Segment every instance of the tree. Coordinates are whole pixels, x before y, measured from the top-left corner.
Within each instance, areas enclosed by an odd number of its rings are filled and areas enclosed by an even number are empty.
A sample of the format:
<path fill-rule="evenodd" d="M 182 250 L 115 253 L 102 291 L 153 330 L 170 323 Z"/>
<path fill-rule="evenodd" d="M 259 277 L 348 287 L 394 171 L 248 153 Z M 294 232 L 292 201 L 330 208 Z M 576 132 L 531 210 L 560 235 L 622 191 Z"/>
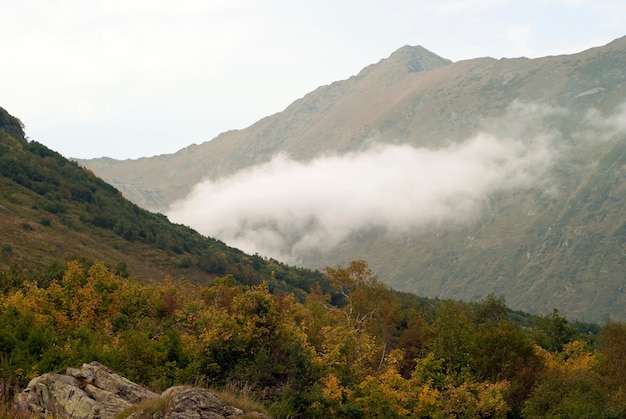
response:
<path fill-rule="evenodd" d="M 488 323 L 496 325 L 501 321 L 507 319 L 507 308 L 503 297 L 497 298 L 492 294 L 490 294 L 478 302 L 474 303 L 472 314 L 474 320 L 477 324 Z"/>
<path fill-rule="evenodd" d="M 388 288 L 373 276 L 371 270 L 366 262 L 362 260 L 351 261 L 347 268 L 334 268 L 326 267 L 325 272 L 326 277 L 330 279 L 332 288 L 341 295 L 343 300 L 341 303 L 341 311 L 345 317 L 348 326 L 360 332 L 363 328 L 366 322 L 376 314 L 380 307 L 382 299 L 386 297 Z"/>
<path fill-rule="evenodd" d="M 352 261 L 347 268 L 326 268 L 325 275 L 331 282 L 331 286 L 342 298 L 337 307 L 321 301 L 326 308 L 340 314 L 345 320 L 345 326 L 338 325 L 339 330 L 345 328 L 344 336 L 348 337 L 342 345 L 352 340 L 353 350 L 346 353 L 346 360 L 348 368 L 355 363 L 365 368 L 381 369 L 385 363 L 388 353 L 393 350 L 394 343 L 399 339 L 398 322 L 399 300 L 389 289 L 373 275 L 367 263 L 362 260 Z"/>
<path fill-rule="evenodd" d="M 538 375 L 543 369 L 543 362 L 536 353 L 534 342 L 528 338 L 518 323 L 504 320 L 500 320 L 497 324 L 487 323 L 482 323 L 472 337 L 472 343 L 469 354 L 473 372 L 479 381 L 494 382 L 509 382 L 509 387 L 506 399 L 513 411 L 517 413 L 533 388 Z"/>
<path fill-rule="evenodd" d="M 561 351 L 564 345 L 572 340 L 575 334 L 575 330 L 568 325 L 568 320 L 560 315 L 558 309 L 553 309 L 551 315 L 547 316 L 539 316 L 535 329 L 534 338 L 538 344 L 549 351 Z"/>
<path fill-rule="evenodd" d="M 416 366 L 417 359 L 426 355 L 428 346 L 429 346 L 432 334 L 432 331 L 430 326 L 414 308 L 408 311 L 406 327 L 402 330 L 398 346 L 402 351 L 403 355 L 400 361 L 399 372 L 404 378 L 409 378 L 413 372 Z"/>
<path fill-rule="evenodd" d="M 535 418 L 555 418 L 570 417 L 599 418 L 624 417 L 624 410 L 619 411 L 611 401 L 610 393 L 607 389 L 603 378 L 598 372 L 599 357 L 597 352 L 592 349 L 587 342 L 579 341 L 573 341 L 564 345 L 562 351 L 549 352 L 542 348 L 537 347 L 537 353 L 543 360 L 546 368 L 542 373 L 537 374 L 538 382 L 535 386 L 522 411 L 524 417 Z"/>
<path fill-rule="evenodd" d="M 626 414 L 626 324 L 610 321 L 602 328 L 599 337 L 599 344 L 600 360 L 599 371 L 606 379 L 611 401 L 615 405 L 615 409 Z"/>
<path fill-rule="evenodd" d="M 445 366 L 449 373 L 456 374 L 469 371 L 470 363 L 469 353 L 471 346 L 471 341 L 473 330 L 473 325 L 470 319 L 460 303 L 452 301 L 445 301 L 440 308 L 436 319 L 432 327 L 433 336 L 431 346 L 431 350 L 435 358 L 443 360 Z"/>

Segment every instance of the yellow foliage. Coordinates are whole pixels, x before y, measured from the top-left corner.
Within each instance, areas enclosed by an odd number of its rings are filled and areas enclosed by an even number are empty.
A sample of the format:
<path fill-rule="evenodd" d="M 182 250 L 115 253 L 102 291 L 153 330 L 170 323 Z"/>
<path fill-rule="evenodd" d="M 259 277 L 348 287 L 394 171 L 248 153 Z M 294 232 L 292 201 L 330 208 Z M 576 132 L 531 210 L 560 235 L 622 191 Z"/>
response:
<path fill-rule="evenodd" d="M 155 289 L 135 281 L 122 279 L 109 271 L 103 263 L 95 263 L 87 274 L 76 260 L 68 263 L 66 272 L 60 282 L 54 281 L 46 288 L 39 288 L 35 283 L 29 283 L 21 290 L 7 296 L 1 304 L 2 309 L 12 309 L 24 316 L 31 316 L 35 324 L 44 327 L 50 327 L 60 331 L 66 331 L 76 327 L 102 331 L 110 337 L 113 333 L 113 321 L 123 310 L 131 314 L 140 309 L 142 300 L 149 306 L 149 289 Z"/>
<path fill-rule="evenodd" d="M 79 262 L 76 260 L 70 261 L 67 265 L 67 269 L 63 277 L 62 281 L 64 288 L 71 290 L 80 287 L 85 279 L 85 273 Z"/>
<path fill-rule="evenodd" d="M 322 391 L 325 398 L 330 401 L 335 403 L 339 403 L 343 401 L 345 389 L 340 383 L 339 379 L 335 375 L 331 373 L 322 379 L 323 388 Z"/>
<path fill-rule="evenodd" d="M 80 326 L 95 329 L 97 325 L 98 321 L 96 314 L 97 307 L 100 302 L 96 293 L 93 287 L 93 284 L 90 280 L 85 286 L 75 289 L 70 306 L 71 314 L 76 324 Z"/>
<path fill-rule="evenodd" d="M 407 416 L 410 412 L 407 407 L 410 395 L 408 389 L 407 380 L 400 376 L 393 366 L 384 370 L 380 375 L 376 376 L 368 375 L 357 387 L 360 396 L 356 399 L 362 407 L 361 410 L 365 413 L 382 417 L 391 415 L 398 416 Z"/>
<path fill-rule="evenodd" d="M 19 313 L 23 317 L 32 317 L 35 324 L 44 327 L 57 327 L 62 328 L 67 326 L 69 322 L 63 311 L 58 311 L 54 302 L 48 295 L 46 290 L 38 287 L 34 282 L 26 285 L 25 289 L 16 292 L 6 297 L 2 305 L 3 309 L 9 309 L 14 310 Z"/>
<path fill-rule="evenodd" d="M 441 414 L 443 405 L 442 394 L 438 389 L 432 388 L 430 385 L 426 384 L 419 388 L 415 394 L 416 402 L 412 412 L 418 417 L 433 417 L 442 416 Z"/>
<path fill-rule="evenodd" d="M 504 418 L 509 414 L 512 395 L 520 381 L 476 382 L 473 374 L 482 377 L 472 363 L 469 344 L 478 336 L 469 316 L 455 305 L 444 306 L 433 329 L 429 327 L 419 334 L 399 328 L 407 313 L 392 313 L 401 306 L 386 296 L 387 290 L 374 279 L 365 265 L 356 264 L 345 270 L 327 270 L 335 287 L 346 300 L 341 307 L 330 307 L 329 298 L 318 286 L 307 298 L 306 306 L 297 302 L 292 294 L 278 296 L 271 294 L 266 283 L 254 287 L 238 286 L 230 275 L 204 287 L 167 282 L 161 285 L 145 284 L 113 274 L 103 264 L 95 263 L 86 273 L 78 262 L 70 262 L 63 278 L 42 289 L 32 282 L 0 300 L 0 311 L 24 319 L 25 330 L 32 324 L 64 333 L 64 337 L 44 346 L 50 358 L 71 359 L 77 356 L 77 345 L 98 344 L 97 354 L 123 360 L 137 372 L 155 369 L 156 380 L 168 373 L 178 379 L 219 380 L 230 376 L 258 382 L 259 387 L 276 382 L 293 384 L 295 392 L 311 392 L 300 404 L 306 403 L 322 417 L 348 416 L 360 413 L 370 417 L 481 417 Z M 596 377 L 602 361 L 600 354 L 580 340 L 563 345 L 562 351 L 551 353 L 537 346 L 535 350 L 548 372 L 559 378 Z M 616 339 L 609 354 L 621 363 L 623 348 Z M 617 381 L 612 394 L 616 399 L 623 398 L 624 392 Z M 464 368 L 450 369 L 451 358 Z M 398 335 L 411 332 L 409 344 Z M 513 406 L 517 408 L 525 401 L 520 398 Z M 37 374 L 24 368 L 24 375 Z M 493 374 L 492 381 L 502 376 Z M 413 374 L 407 377 L 413 364 Z M 539 368 L 530 372 L 537 375 Z"/>
<path fill-rule="evenodd" d="M 505 397 L 509 390 L 510 384 L 504 381 L 493 383 L 482 383 L 478 384 L 478 401 L 477 408 L 480 417 L 505 418 L 510 409 L 505 399 Z"/>
<path fill-rule="evenodd" d="M 598 365 L 599 360 L 599 356 L 596 351 L 592 350 L 586 342 L 575 340 L 564 345 L 562 352 L 550 352 L 538 346 L 534 347 L 537 354 L 543 359 L 548 371 L 564 374 L 573 374 L 590 371 Z"/>

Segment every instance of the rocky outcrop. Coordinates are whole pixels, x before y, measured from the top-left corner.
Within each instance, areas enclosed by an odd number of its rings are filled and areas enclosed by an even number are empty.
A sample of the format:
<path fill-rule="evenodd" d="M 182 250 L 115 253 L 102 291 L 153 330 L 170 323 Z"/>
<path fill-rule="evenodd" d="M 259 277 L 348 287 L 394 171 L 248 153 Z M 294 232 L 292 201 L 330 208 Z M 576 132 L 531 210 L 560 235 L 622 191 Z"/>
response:
<path fill-rule="evenodd" d="M 15 139 L 24 144 L 28 143 L 27 142 L 23 129 L 24 127 L 21 121 L 15 117 L 9 114 L 4 108 L 0 107 L 0 131 L 4 131 Z"/>
<path fill-rule="evenodd" d="M 137 418 L 146 417 L 168 419 L 197 418 L 225 419 L 244 416 L 244 412 L 236 407 L 225 406 L 216 395 L 205 389 L 182 386 L 173 387 L 160 394 L 151 391 L 121 376 L 98 362 L 92 362 L 77 369 L 69 367 L 65 374 L 45 374 L 31 380 L 26 389 L 15 397 L 15 410 L 25 417 L 91 419 L 99 418 L 103 419 L 121 417 Z M 245 414 L 249 417 L 266 418 L 257 412 Z"/>

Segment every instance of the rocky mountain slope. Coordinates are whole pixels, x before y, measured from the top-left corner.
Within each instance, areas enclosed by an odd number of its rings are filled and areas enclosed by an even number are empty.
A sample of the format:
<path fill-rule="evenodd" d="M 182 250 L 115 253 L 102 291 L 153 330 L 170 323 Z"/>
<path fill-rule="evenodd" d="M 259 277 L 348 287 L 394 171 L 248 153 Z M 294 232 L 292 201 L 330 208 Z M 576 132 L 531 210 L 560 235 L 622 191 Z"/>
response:
<path fill-rule="evenodd" d="M 174 154 L 126 161 L 99 159 L 80 162 L 123 191 L 126 196 L 143 207 L 165 211 L 172 202 L 184 198 L 201 179 L 221 179 L 241 169 L 269 161 L 279 151 L 303 162 L 326 154 L 354 152 L 378 144 L 408 144 L 416 148 L 439 149 L 482 135 L 519 140 L 521 144 L 543 142 L 542 151 L 551 155 L 548 167 L 534 179 L 535 186 L 491 193 L 481 204 L 481 210 L 462 223 L 443 223 L 407 229 L 398 235 L 376 227 L 357 232 L 335 249 L 298 255 L 304 265 L 316 267 L 340 263 L 359 258 L 366 259 L 381 279 L 396 288 L 428 296 L 472 300 L 490 293 L 504 296 L 511 307 L 534 312 L 547 312 L 556 307 L 569 317 L 600 322 L 610 317 L 625 321 L 624 272 L 626 219 L 622 210 L 625 200 L 626 134 L 623 103 L 626 96 L 626 37 L 606 45 L 576 54 L 535 59 L 476 59 L 452 63 L 418 47 L 405 47 L 349 79 L 318 88 L 279 113 L 265 118 L 245 129 L 227 132 L 208 142 L 186 148 Z"/>

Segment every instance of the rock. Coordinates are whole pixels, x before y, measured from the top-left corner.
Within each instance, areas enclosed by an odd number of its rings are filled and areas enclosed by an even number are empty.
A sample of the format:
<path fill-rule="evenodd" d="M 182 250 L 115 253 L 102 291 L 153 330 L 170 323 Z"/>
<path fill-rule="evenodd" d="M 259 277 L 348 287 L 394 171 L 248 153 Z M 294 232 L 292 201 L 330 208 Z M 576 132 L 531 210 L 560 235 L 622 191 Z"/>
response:
<path fill-rule="evenodd" d="M 243 411 L 238 409 L 234 410 L 227 409 L 222 403 L 216 395 L 205 389 L 180 386 L 170 388 L 163 393 L 162 397 L 169 399 L 166 418 L 175 419 L 183 419 L 187 418 L 200 419 L 208 418 L 213 419 L 218 419 L 234 417 L 243 415 Z"/>
<path fill-rule="evenodd" d="M 115 373 L 107 367 L 97 362 L 92 362 L 84 365 L 79 369 L 68 369 L 65 375 L 71 375 L 82 382 L 86 383 L 85 390 L 97 401 L 110 401 L 119 398 L 128 403 L 136 403 L 142 400 L 154 398 L 158 397 L 159 395 Z"/>
<path fill-rule="evenodd" d="M 80 369 L 68 368 L 65 374 L 45 374 L 33 379 L 23 391 L 16 396 L 14 402 L 16 410 L 25 417 L 42 418 L 105 419 L 114 418 L 122 412 L 128 413 L 129 418 L 148 417 L 166 419 L 196 418 L 201 419 L 228 419 L 244 416 L 244 411 L 232 406 L 225 406 L 217 396 L 206 389 L 183 386 L 171 387 L 161 394 L 155 393 L 121 376 L 98 362 L 84 364 Z M 268 417 L 258 412 L 248 412 L 245 416 L 264 419 Z"/>
<path fill-rule="evenodd" d="M 72 377 L 55 374 L 45 374 L 30 381 L 26 389 L 16 396 L 15 403 L 20 412 L 28 416 L 39 416 L 43 417 L 54 416 L 66 417 L 87 418 L 94 409 L 97 402 L 90 398 L 79 386 L 78 380 Z"/>
<path fill-rule="evenodd" d="M 156 398 L 160 395 L 150 391 L 117 374 L 98 362 L 85 364 L 79 369 L 69 368 L 65 375 L 59 374 L 45 374 L 31 380 L 26 389 L 17 395 L 15 399 L 15 406 L 24 414 L 30 416 L 70 418 L 113 418 L 116 414 L 138 402 L 147 399 Z"/>

